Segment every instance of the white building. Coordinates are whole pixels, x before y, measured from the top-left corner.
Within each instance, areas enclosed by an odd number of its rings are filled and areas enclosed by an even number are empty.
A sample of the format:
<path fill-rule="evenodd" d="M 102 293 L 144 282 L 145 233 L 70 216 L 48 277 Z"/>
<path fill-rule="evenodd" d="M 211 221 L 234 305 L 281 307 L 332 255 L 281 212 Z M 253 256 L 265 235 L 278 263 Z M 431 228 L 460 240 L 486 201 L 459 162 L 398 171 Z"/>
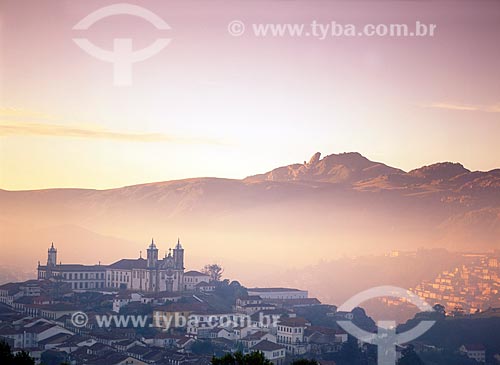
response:
<path fill-rule="evenodd" d="M 184 251 L 179 239 L 174 249 L 170 249 L 163 258 L 159 260 L 159 251 L 153 240 L 147 250 L 147 256 L 145 260 L 142 256 L 136 259 L 122 259 L 110 265 L 57 264 L 57 250 L 53 245 L 48 249 L 47 265 L 38 265 L 38 279 L 56 278 L 70 284 L 73 290 L 94 290 L 104 288 L 111 288 L 142 291 L 143 292 L 177 292 L 189 290 L 195 290 L 197 285 L 203 282 L 209 283 L 210 277 L 202 273 L 195 271 L 184 272 Z"/>
<path fill-rule="evenodd" d="M 38 264 L 38 279 L 56 278 L 61 280 L 70 284 L 73 290 L 91 290 L 105 287 L 105 280 L 106 266 L 100 265 L 63 264 L 57 264 L 57 250 L 52 242 L 52 244 L 48 251 L 47 265 L 42 265 Z"/>
<path fill-rule="evenodd" d="M 285 347 L 267 340 L 263 340 L 249 349 L 252 351 L 259 351 L 263 353 L 264 357 L 272 362 L 273 364 L 278 365 L 284 364 L 286 354 Z"/>
<path fill-rule="evenodd" d="M 307 352 L 307 346 L 304 333 L 307 326 L 309 325 L 305 319 L 296 317 L 297 318 L 286 318 L 282 319 L 278 322 L 277 331 L 277 343 L 284 346 L 289 354 L 294 355 L 301 355 Z"/>
<path fill-rule="evenodd" d="M 480 344 L 465 344 L 467 345 L 462 345 L 460 348 L 460 352 L 480 363 L 484 363 L 485 361 L 486 354 L 486 350 L 484 346 Z"/>
<path fill-rule="evenodd" d="M 184 274 L 183 286 L 184 284 L 183 290 L 187 291 L 191 291 L 196 289 L 198 285 L 199 284 L 203 282 L 208 284 L 210 280 L 210 276 L 197 271 L 189 271 Z"/>

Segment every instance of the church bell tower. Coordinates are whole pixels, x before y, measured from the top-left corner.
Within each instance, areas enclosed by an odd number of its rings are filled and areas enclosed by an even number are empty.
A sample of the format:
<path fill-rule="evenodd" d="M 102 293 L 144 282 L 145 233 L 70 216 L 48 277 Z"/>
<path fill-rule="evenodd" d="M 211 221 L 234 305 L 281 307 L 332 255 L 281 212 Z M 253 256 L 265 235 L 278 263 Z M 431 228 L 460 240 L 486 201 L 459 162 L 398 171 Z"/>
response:
<path fill-rule="evenodd" d="M 47 267 L 55 268 L 55 267 L 57 263 L 57 249 L 55 248 L 53 242 L 48 250 Z"/>
<path fill-rule="evenodd" d="M 177 270 L 184 270 L 184 250 L 181 244 L 180 245 L 180 240 L 178 237 L 178 241 L 173 251 L 174 263 L 176 271 Z"/>

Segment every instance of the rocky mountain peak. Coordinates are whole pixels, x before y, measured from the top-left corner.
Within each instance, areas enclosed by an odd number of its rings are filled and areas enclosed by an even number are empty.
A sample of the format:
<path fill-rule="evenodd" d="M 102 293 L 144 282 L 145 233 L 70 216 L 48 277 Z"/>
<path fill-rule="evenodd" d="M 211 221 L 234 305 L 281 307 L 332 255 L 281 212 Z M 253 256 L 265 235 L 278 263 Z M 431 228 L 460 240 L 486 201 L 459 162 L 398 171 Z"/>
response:
<path fill-rule="evenodd" d="M 321 152 L 316 152 L 310 159 L 308 165 L 313 165 L 319 162 L 321 158 Z"/>

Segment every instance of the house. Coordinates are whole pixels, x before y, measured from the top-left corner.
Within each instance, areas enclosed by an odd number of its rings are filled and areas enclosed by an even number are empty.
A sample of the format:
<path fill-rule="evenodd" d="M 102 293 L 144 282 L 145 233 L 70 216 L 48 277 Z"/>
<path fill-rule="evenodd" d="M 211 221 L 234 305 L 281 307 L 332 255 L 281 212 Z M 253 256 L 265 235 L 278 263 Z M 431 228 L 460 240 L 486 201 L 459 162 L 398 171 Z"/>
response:
<path fill-rule="evenodd" d="M 304 354 L 307 350 L 307 345 L 305 339 L 305 330 L 310 324 L 303 318 L 295 317 L 297 318 L 283 318 L 278 322 L 277 331 L 277 343 L 282 345 L 286 347 L 287 353 L 291 355 L 300 355 Z"/>
<path fill-rule="evenodd" d="M 340 350 L 343 343 L 347 341 L 347 335 L 345 332 L 331 328 L 326 327 L 312 326 L 307 326 L 304 332 L 304 338 L 308 345 L 308 351 L 314 354 L 320 354 L 330 352 L 335 352 Z"/>
<path fill-rule="evenodd" d="M 143 296 L 139 293 L 124 292 L 122 293 L 117 294 L 113 300 L 113 308 L 112 310 L 118 314 L 121 308 L 126 306 L 132 302 L 141 302 Z"/>
<path fill-rule="evenodd" d="M 308 307 L 312 306 L 321 305 L 321 302 L 316 298 L 297 298 L 295 299 L 270 299 L 269 298 L 268 303 L 274 304 L 278 307 L 292 309 L 302 307 Z"/>
<path fill-rule="evenodd" d="M 250 351 L 259 351 L 263 353 L 264 357 L 276 365 L 280 365 L 284 364 L 285 357 L 286 351 L 284 346 L 271 342 L 267 340 L 263 340 L 254 346 L 250 348 Z"/>
<path fill-rule="evenodd" d="M 196 338 L 209 338 L 211 329 L 213 329 L 216 325 L 230 329 L 239 326 L 241 326 L 249 322 L 246 315 L 235 313 L 225 313 L 209 311 L 192 312 L 187 323 L 187 335 Z"/>
<path fill-rule="evenodd" d="M 155 335 L 152 341 L 145 341 L 147 344 L 162 348 L 172 348 L 177 346 L 177 341 L 182 339 L 184 337 L 180 335 L 171 334 L 166 332 L 162 332 Z"/>
<path fill-rule="evenodd" d="M 285 315 L 291 318 L 295 316 L 295 314 L 283 309 L 278 310 L 274 309 L 272 310 L 262 310 L 257 312 L 250 315 L 251 326 L 258 329 L 271 329 L 276 327 L 277 323 L 282 316 Z"/>
<path fill-rule="evenodd" d="M 242 345 L 244 349 L 248 349 L 254 346 L 258 343 L 264 340 L 268 340 L 268 341 L 276 343 L 276 336 L 268 332 L 262 331 L 257 331 L 257 332 L 249 334 L 240 340 Z"/>
<path fill-rule="evenodd" d="M 185 273 L 184 274 L 184 278 L 183 282 L 184 286 L 183 290 L 188 291 L 192 291 L 196 289 L 196 285 L 202 282 L 209 283 L 210 281 L 210 276 L 206 274 L 196 271 L 192 270 L 194 271 L 189 271 Z"/>
<path fill-rule="evenodd" d="M 254 295 L 259 296 L 263 299 L 299 299 L 308 297 L 308 291 L 291 288 L 249 288 L 248 291 L 248 295 Z"/>
<path fill-rule="evenodd" d="M 218 338 L 224 338 L 230 340 L 234 340 L 235 336 L 234 331 L 228 328 L 224 328 L 219 327 L 212 329 L 209 333 L 209 335 L 211 339 Z"/>
<path fill-rule="evenodd" d="M 143 361 L 137 359 L 128 355 L 117 353 L 112 353 L 108 355 L 95 358 L 86 362 L 86 365 L 147 365 L 147 363 Z"/>
<path fill-rule="evenodd" d="M 174 293 L 166 291 L 160 291 L 162 292 L 149 293 L 145 293 L 142 298 L 141 301 L 142 304 L 146 304 L 163 305 L 168 301 L 169 302 L 177 302 L 182 296 L 178 293 Z"/>
<path fill-rule="evenodd" d="M 14 342 L 14 348 L 28 349 L 38 347 L 40 341 L 47 339 L 58 334 L 67 334 L 72 335 L 72 332 L 54 324 L 41 321 L 37 321 L 19 328 L 4 328 L 0 330 L 0 336 L 12 339 Z"/>
<path fill-rule="evenodd" d="M 0 302 L 9 305 L 7 306 L 12 306 L 13 304 L 14 300 L 18 299 L 22 297 L 23 293 L 20 288 L 21 284 L 22 283 L 9 283 L 1 285 L 0 286 Z"/>
<path fill-rule="evenodd" d="M 181 327 L 185 326 L 189 316 L 196 311 L 202 311 L 206 309 L 208 305 L 201 303 L 172 303 L 167 305 L 154 308 L 153 315 L 154 326 L 160 328 L 167 329 L 177 327 Z"/>
<path fill-rule="evenodd" d="M 199 292 L 206 293 L 210 293 L 215 291 L 215 286 L 213 283 L 209 283 L 202 281 L 195 285 L 195 290 Z"/>
<path fill-rule="evenodd" d="M 266 310 L 272 310 L 276 309 L 276 306 L 272 304 L 265 303 L 262 303 L 258 304 L 248 304 L 241 307 L 237 307 L 239 308 L 239 313 L 243 313 L 249 315 L 251 315 L 258 312 Z"/>
<path fill-rule="evenodd" d="M 57 346 L 58 351 L 63 351 L 67 353 L 72 353 L 83 347 L 87 348 L 93 346 L 97 341 L 94 339 L 86 339 L 79 335 L 74 335 L 61 344 Z"/>
<path fill-rule="evenodd" d="M 66 333 L 59 333 L 39 341 L 38 342 L 38 346 L 42 348 L 43 349 L 48 350 L 53 349 L 60 345 L 73 336 L 73 335 Z"/>
<path fill-rule="evenodd" d="M 65 315 L 69 315 L 70 316 L 79 311 L 74 305 L 70 304 L 62 303 L 57 304 L 42 305 L 38 306 L 38 312 L 41 317 L 46 318 L 51 320 L 55 320 L 60 318 Z"/>
<path fill-rule="evenodd" d="M 246 295 L 248 296 L 243 296 L 236 299 L 236 303 L 235 310 L 239 312 L 241 308 L 245 307 L 246 305 L 253 304 L 262 304 L 262 299 L 260 296 L 256 295 Z"/>
<path fill-rule="evenodd" d="M 234 334 L 236 340 L 242 339 L 253 333 L 261 331 L 260 330 L 260 329 L 256 327 L 255 327 L 250 324 L 251 325 L 243 326 L 237 326 L 233 327 Z"/>
<path fill-rule="evenodd" d="M 460 352 L 468 357 L 473 359 L 478 362 L 483 363 L 485 362 L 486 355 L 486 351 L 485 347 L 481 344 L 466 344 L 464 345 L 463 345 L 459 348 Z"/>
<path fill-rule="evenodd" d="M 188 352 L 193 344 L 195 343 L 195 340 L 194 339 L 190 337 L 185 336 L 175 342 L 177 343 L 176 344 L 179 349 L 179 352 Z"/>
<path fill-rule="evenodd" d="M 144 344 L 137 340 L 132 339 L 129 339 L 120 341 L 114 343 L 114 346 L 117 350 L 125 352 L 131 348 L 135 346 L 144 346 Z"/>

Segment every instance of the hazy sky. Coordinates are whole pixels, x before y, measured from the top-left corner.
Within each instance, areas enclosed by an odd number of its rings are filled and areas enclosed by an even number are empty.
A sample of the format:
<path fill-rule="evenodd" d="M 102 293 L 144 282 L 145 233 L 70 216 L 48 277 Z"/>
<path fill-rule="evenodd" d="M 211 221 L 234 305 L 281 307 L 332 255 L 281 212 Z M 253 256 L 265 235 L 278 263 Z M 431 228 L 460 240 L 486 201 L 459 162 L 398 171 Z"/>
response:
<path fill-rule="evenodd" d="M 459 161 L 470 169 L 486 170 L 500 167 L 498 140 L 500 133 L 500 1 L 421 2 L 303 1 L 129 1 L 151 10 L 169 24 L 170 30 L 158 30 L 145 20 L 127 14 L 100 20 L 86 31 L 71 28 L 89 13 L 115 1 L 52 1 L 2 0 L 0 4 L 0 188 L 13 190 L 53 187 L 82 187 L 103 188 L 190 177 L 211 176 L 239 178 L 309 158 L 314 152 L 333 153 L 356 150 L 368 157 L 406 170 L 439 161 Z M 331 37 L 321 40 L 311 37 L 255 37 L 250 26 L 254 23 L 310 23 L 314 21 L 361 25 L 369 23 L 436 23 L 435 37 L 405 38 L 375 37 Z M 122 87 L 113 85 L 112 65 L 89 56 L 72 41 L 83 36 L 101 48 L 111 50 L 114 38 L 133 38 L 134 49 L 144 48 L 159 37 L 171 38 L 171 43 L 157 55 L 133 66 L 133 85 Z M 237 38 L 228 33 L 227 24 L 236 19 L 246 24 L 246 32 Z"/>

